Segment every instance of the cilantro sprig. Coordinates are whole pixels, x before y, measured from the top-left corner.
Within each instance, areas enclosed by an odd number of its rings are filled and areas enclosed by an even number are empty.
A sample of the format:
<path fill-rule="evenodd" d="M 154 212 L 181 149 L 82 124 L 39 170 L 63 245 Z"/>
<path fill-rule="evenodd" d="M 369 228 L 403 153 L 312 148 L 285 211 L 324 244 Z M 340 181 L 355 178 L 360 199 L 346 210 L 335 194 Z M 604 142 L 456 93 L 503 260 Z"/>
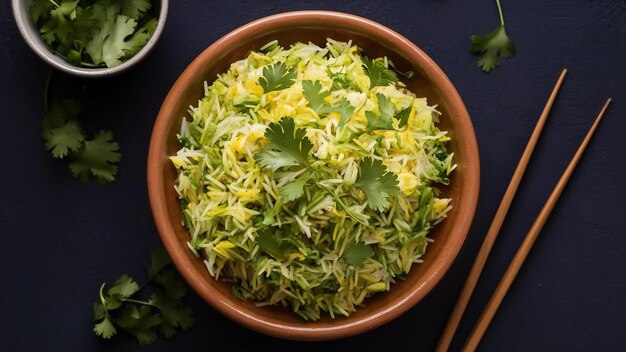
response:
<path fill-rule="evenodd" d="M 44 118 L 42 136 L 46 149 L 50 151 L 54 158 L 70 160 L 69 167 L 73 176 L 83 182 L 93 177 L 101 184 L 113 182 L 118 171 L 117 163 L 120 161 L 119 144 L 114 141 L 112 133 L 105 130 L 99 131 L 92 140 L 87 138 L 77 117 L 83 113 L 83 106 L 79 101 L 72 99 L 66 99 L 54 103 Z"/>
<path fill-rule="evenodd" d="M 268 127 L 265 133 L 265 137 L 268 141 L 266 148 L 256 154 L 255 158 L 261 166 L 269 168 L 272 172 L 276 172 L 280 168 L 296 166 L 307 169 L 310 165 L 308 158 L 310 152 L 313 146 L 309 139 L 305 136 L 306 132 L 301 128 L 296 128 L 293 118 L 288 117 L 284 117 L 277 123 L 271 123 Z M 280 188 L 280 194 L 284 202 L 292 201 L 299 198 L 304 192 L 304 187 L 309 180 L 313 177 L 313 172 L 305 172 L 296 179 Z"/>
<path fill-rule="evenodd" d="M 50 151 L 53 157 L 61 159 L 66 157 L 71 152 L 76 152 L 82 148 L 85 137 L 79 122 L 76 118 L 83 112 L 83 106 L 76 100 L 69 99 L 56 102 L 52 107 L 44 119 L 42 135 L 46 149 Z"/>
<path fill-rule="evenodd" d="M 346 123 L 354 114 L 356 108 L 351 104 L 349 100 L 344 97 L 336 103 L 332 110 L 340 115 L 340 119 L 337 126 L 338 128 L 342 128 Z"/>
<path fill-rule="evenodd" d="M 42 126 L 42 137 L 44 145 L 54 158 L 69 160 L 69 168 L 73 176 L 82 182 L 95 178 L 97 182 L 101 184 L 113 182 L 118 172 L 118 163 L 121 157 L 119 144 L 115 141 L 112 132 L 107 130 L 99 130 L 92 139 L 88 139 L 78 118 L 84 114 L 84 105 L 76 99 L 66 99 L 55 101 L 50 107 L 49 102 L 50 89 L 52 78 L 52 70 L 45 83 L 44 100 L 44 108 L 46 112 Z"/>
<path fill-rule="evenodd" d="M 266 230 L 260 231 L 256 238 L 257 244 L 259 245 L 259 249 L 277 259 L 283 259 L 286 251 L 292 246 L 285 238 L 281 237 L 281 233 L 280 230 L 273 232 L 267 228 Z"/>
<path fill-rule="evenodd" d="M 288 69 L 286 63 L 281 62 L 271 65 L 267 65 L 262 72 L 262 77 L 259 78 L 258 83 L 261 86 L 265 93 L 281 90 L 288 88 L 294 84 L 298 72 L 294 69 Z"/>
<path fill-rule="evenodd" d="M 395 113 L 395 107 L 391 101 L 388 97 L 381 93 L 377 93 L 376 96 L 378 104 L 379 109 L 379 113 L 377 114 L 373 111 L 366 111 L 365 114 L 368 124 L 367 129 L 371 131 L 376 130 L 393 130 L 392 119 Z"/>
<path fill-rule="evenodd" d="M 381 93 L 377 93 L 376 96 L 379 109 L 378 115 L 375 111 L 366 111 L 365 114 L 368 124 L 366 129 L 370 131 L 379 130 L 394 130 L 393 121 L 394 118 L 398 120 L 398 128 L 401 129 L 407 125 L 410 114 L 413 108 L 413 101 L 407 108 L 397 111 L 396 107 L 387 96 Z"/>
<path fill-rule="evenodd" d="M 329 103 L 324 99 L 331 95 L 331 91 L 327 90 L 322 91 L 322 86 L 320 81 L 303 80 L 302 82 L 303 94 L 309 103 L 310 107 L 320 116 L 325 113 L 329 112 Z"/>
<path fill-rule="evenodd" d="M 146 266 L 146 273 L 148 277 L 148 285 L 141 289 L 137 282 L 127 274 L 123 275 L 109 287 L 104 282 L 100 287 L 97 301 L 93 305 L 95 324 L 93 330 L 96 335 L 104 339 L 109 339 L 116 335 L 119 329 L 125 331 L 136 338 L 140 345 L 144 346 L 153 343 L 160 336 L 167 338 L 172 338 L 178 329 L 185 331 L 189 330 L 196 323 L 191 308 L 182 302 L 187 292 L 187 288 L 177 272 L 171 266 L 171 262 L 166 252 L 161 248 L 152 251 L 150 260 Z M 141 299 L 139 293 L 148 288 L 152 289 L 148 299 Z"/>
<path fill-rule="evenodd" d="M 361 189 L 366 195 L 368 202 L 368 207 L 378 211 L 382 211 L 389 207 L 390 203 L 387 197 L 400 194 L 397 177 L 393 173 L 389 172 L 380 160 L 367 157 L 361 161 L 359 176 L 355 184 L 355 186 Z"/>
<path fill-rule="evenodd" d="M 114 181 L 118 171 L 117 163 L 121 158 L 119 151 L 119 144 L 114 141 L 111 131 L 101 131 L 96 134 L 92 140 L 85 140 L 83 148 L 76 154 L 74 160 L 68 165 L 73 176 L 83 182 L 94 176 L 99 183 L 109 183 Z"/>
<path fill-rule="evenodd" d="M 310 106 L 315 112 L 319 116 L 334 112 L 338 113 L 340 118 L 337 127 L 342 128 L 355 111 L 355 107 L 344 97 L 332 104 L 332 105 L 324 99 L 332 94 L 329 90 L 322 91 L 322 85 L 319 81 L 302 80 L 303 94 Z"/>
<path fill-rule="evenodd" d="M 500 65 L 500 58 L 509 58 L 515 54 L 515 47 L 513 43 L 509 38 L 506 32 L 504 19 L 500 2 L 500 0 L 496 0 L 500 21 L 500 26 L 488 34 L 471 35 L 471 52 L 475 54 L 483 54 L 476 65 L 484 71 L 488 73 Z"/>
<path fill-rule="evenodd" d="M 391 69 L 389 69 L 385 63 L 385 59 L 381 58 L 371 60 L 365 56 L 363 58 L 363 66 L 364 66 L 366 75 L 370 78 L 370 89 L 371 89 L 377 86 L 386 86 L 390 84 L 394 84 L 398 82 L 398 78 L 396 73 Z"/>
<path fill-rule="evenodd" d="M 267 148 L 256 154 L 256 159 L 261 166 L 270 168 L 274 172 L 280 168 L 299 165 L 309 166 L 308 156 L 313 146 L 309 139 L 305 135 L 305 130 L 301 128 L 296 128 L 294 119 L 290 117 L 284 117 L 277 123 L 271 123 L 264 134 L 268 141 Z"/>
<path fill-rule="evenodd" d="M 374 255 L 374 251 L 371 246 L 368 245 L 360 241 L 355 243 L 350 244 L 345 250 L 342 256 L 345 262 L 351 265 L 358 267 L 362 266 L 366 259 L 370 258 Z"/>
<path fill-rule="evenodd" d="M 307 183 L 313 176 L 313 172 L 305 172 L 293 181 L 283 186 L 278 190 L 284 202 L 289 202 L 297 199 L 304 194 L 304 188 Z"/>
<path fill-rule="evenodd" d="M 29 7 L 29 11 L 34 24 L 38 27 L 44 42 L 55 52 L 73 65 L 87 67 L 115 67 L 136 54 L 147 42 L 156 28 L 157 20 L 151 13 L 152 4 L 149 0 L 34 0 Z"/>

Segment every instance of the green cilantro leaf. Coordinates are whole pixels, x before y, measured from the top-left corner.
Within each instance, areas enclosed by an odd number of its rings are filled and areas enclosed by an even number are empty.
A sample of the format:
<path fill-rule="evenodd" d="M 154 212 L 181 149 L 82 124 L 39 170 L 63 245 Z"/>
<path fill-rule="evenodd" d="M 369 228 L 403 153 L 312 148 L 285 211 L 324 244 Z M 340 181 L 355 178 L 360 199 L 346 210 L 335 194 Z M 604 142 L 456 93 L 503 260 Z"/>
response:
<path fill-rule="evenodd" d="M 267 65 L 263 70 L 263 76 L 259 78 L 258 84 L 263 88 L 264 93 L 286 89 L 293 85 L 297 76 L 297 70 L 293 69 L 288 70 L 286 64 L 281 62 L 271 65 Z"/>
<path fill-rule="evenodd" d="M 163 323 L 167 325 L 164 330 L 166 337 L 171 337 L 174 329 L 179 328 L 186 332 L 188 330 L 194 325 L 195 321 L 192 310 L 190 307 L 182 305 L 179 301 L 167 297 L 163 291 L 158 291 L 152 295 L 149 303 L 157 307 L 160 312 L 163 319 Z"/>
<path fill-rule="evenodd" d="M 114 25 L 115 19 L 119 11 L 119 6 L 112 6 L 114 5 L 105 6 L 101 3 L 96 3 L 90 8 L 94 18 L 97 22 L 90 40 L 85 44 L 85 50 L 95 65 L 103 64 L 103 48 L 104 42 L 108 37 Z"/>
<path fill-rule="evenodd" d="M 99 295 L 99 302 L 94 303 L 94 319 L 97 320 L 102 319 L 102 321 L 94 325 L 93 331 L 99 336 L 105 339 L 109 339 L 116 334 L 116 329 L 111 320 L 111 318 L 108 312 L 109 310 L 113 310 L 119 308 L 120 304 L 119 300 L 115 300 L 111 303 L 109 297 L 104 295 L 103 290 L 105 286 L 104 283 L 100 286 Z"/>
<path fill-rule="evenodd" d="M 160 247 L 155 249 L 151 251 L 150 256 L 150 261 L 146 264 L 145 269 L 149 280 L 151 280 L 157 276 L 164 268 L 171 264 L 170 258 L 164 248 Z"/>
<path fill-rule="evenodd" d="M 147 42 L 156 27 L 157 18 L 149 17 L 149 11 L 152 5 L 150 0 L 98 0 L 94 1 L 70 0 L 33 0 L 29 8 L 30 16 L 38 27 L 43 40 L 50 48 L 73 65 L 89 67 L 114 67 L 137 53 Z M 137 29 L 138 23 L 143 23 L 141 27 Z"/>
<path fill-rule="evenodd" d="M 44 136 L 45 145 L 47 150 L 49 150 L 54 158 L 64 158 L 71 151 L 77 151 L 83 146 L 83 142 L 85 137 L 78 121 L 76 120 L 70 120 L 64 125 L 58 128 L 49 131 L 49 133 Z"/>
<path fill-rule="evenodd" d="M 100 302 L 98 301 L 93 303 L 93 308 L 94 318 L 95 320 L 99 320 L 105 317 L 105 312 L 103 304 Z"/>
<path fill-rule="evenodd" d="M 117 0 L 121 7 L 121 13 L 124 15 L 137 20 L 146 12 L 151 8 L 151 0 Z"/>
<path fill-rule="evenodd" d="M 109 339 L 115 335 L 117 331 L 114 325 L 109 316 L 105 316 L 103 320 L 99 323 L 95 324 L 93 330 L 97 336 L 99 336 L 105 339 Z"/>
<path fill-rule="evenodd" d="M 413 108 L 413 103 L 406 108 L 398 112 L 395 116 L 395 118 L 399 120 L 398 128 L 402 128 L 408 124 L 408 119 Z"/>
<path fill-rule="evenodd" d="M 379 129 L 393 130 L 392 119 L 395 113 L 395 108 L 393 104 L 390 99 L 381 93 L 376 93 L 380 113 L 378 115 L 371 111 L 364 112 L 368 122 L 368 130 L 381 130 Z"/>
<path fill-rule="evenodd" d="M 313 146 L 309 139 L 305 135 L 305 130 L 300 128 L 295 128 L 295 123 L 292 117 L 284 117 L 277 123 L 271 123 L 264 134 L 268 141 L 266 148 L 258 153 L 255 157 L 261 166 L 270 168 L 273 172 L 282 167 L 300 165 L 309 166 L 307 158 Z"/>
<path fill-rule="evenodd" d="M 79 0 L 72 1 L 64 0 L 60 2 L 59 6 L 55 6 L 50 12 L 50 20 L 43 25 L 40 30 L 43 36 L 45 42 L 49 45 L 51 45 L 55 42 L 63 46 L 71 46 L 71 36 L 74 31 L 71 24 L 72 20 L 76 18 L 76 10 Z"/>
<path fill-rule="evenodd" d="M 129 275 L 123 275 L 104 293 L 105 284 L 100 285 L 99 300 L 93 304 L 95 324 L 93 330 L 96 335 L 108 340 L 116 334 L 118 327 L 134 336 L 142 346 L 147 345 L 155 341 L 159 334 L 164 337 L 169 338 L 174 336 L 177 329 L 186 330 L 190 329 L 195 323 L 192 309 L 181 301 L 187 293 L 187 288 L 181 277 L 171 266 L 171 261 L 163 249 L 152 251 L 150 261 L 146 265 L 146 272 L 149 277 L 150 288 L 157 285 L 147 301 L 136 298 L 141 290 L 139 286 Z"/>
<path fill-rule="evenodd" d="M 158 23 L 157 18 L 152 18 L 145 24 L 136 31 L 126 42 L 125 48 L 123 49 L 125 54 L 125 58 L 129 58 L 133 56 L 139 52 L 148 41 L 154 32 Z"/>
<path fill-rule="evenodd" d="M 388 171 L 381 161 L 367 157 L 361 162 L 359 176 L 354 186 L 361 188 L 367 197 L 368 203 L 368 207 L 378 211 L 384 211 L 390 204 L 387 197 L 396 195 L 400 193 L 396 176 L 392 173 Z"/>
<path fill-rule="evenodd" d="M 102 60 L 109 68 L 117 66 L 122 63 L 122 58 L 126 57 L 126 52 L 137 52 L 137 43 L 133 42 L 131 47 L 125 40 L 126 38 L 134 33 L 138 23 L 133 19 L 122 15 L 117 16 L 109 34 L 103 43 L 102 48 Z"/>
<path fill-rule="evenodd" d="M 505 30 L 505 25 L 501 7 L 499 0 L 496 1 L 500 17 L 500 26 L 490 33 L 481 35 L 471 35 L 471 52 L 475 54 L 484 54 L 478 62 L 478 66 L 485 72 L 489 72 L 491 71 L 500 65 L 500 58 L 507 58 L 513 56 L 515 53 L 515 47 L 513 43 L 509 38 Z"/>
<path fill-rule="evenodd" d="M 178 273 L 173 269 L 169 269 L 163 271 L 154 277 L 153 281 L 157 283 L 163 287 L 163 292 L 164 296 L 170 299 L 174 300 L 178 300 L 183 298 L 187 293 L 187 287 Z"/>
<path fill-rule="evenodd" d="M 316 113 L 318 116 L 328 112 L 329 105 L 325 98 L 331 95 L 330 91 L 326 90 L 322 92 L 322 86 L 320 81 L 303 80 L 302 83 L 303 90 L 303 94 L 309 103 L 311 107 Z"/>
<path fill-rule="evenodd" d="M 390 60 L 388 60 L 389 67 L 396 73 L 401 75 L 408 79 L 410 79 L 415 76 L 415 72 L 411 70 L 405 71 L 404 72 L 397 69 L 397 68 L 394 63 Z"/>
<path fill-rule="evenodd" d="M 52 107 L 45 117 L 43 124 L 43 134 L 45 134 L 51 130 L 62 126 L 68 121 L 77 117 L 83 112 L 83 106 L 79 101 L 72 99 L 66 99 L 54 103 Z"/>
<path fill-rule="evenodd" d="M 141 346 L 145 346 L 154 342 L 157 338 L 157 334 L 155 330 L 162 324 L 163 319 L 157 314 L 152 312 L 152 310 L 146 305 L 133 306 L 125 310 L 124 314 L 120 318 L 116 320 L 116 323 L 123 329 L 134 336 L 138 341 Z"/>
<path fill-rule="evenodd" d="M 345 262 L 349 264 L 354 266 L 361 267 L 366 259 L 370 258 L 374 255 L 374 251 L 371 246 L 367 245 L 363 242 L 360 241 L 355 243 L 350 244 L 345 250 L 342 256 Z"/>
<path fill-rule="evenodd" d="M 92 39 L 86 45 L 86 50 L 92 59 L 94 64 L 98 65 L 104 62 L 107 67 L 114 67 L 120 65 L 127 51 L 136 51 L 136 44 L 134 41 L 130 45 L 124 40 L 134 33 L 138 23 L 132 18 L 123 15 L 119 15 L 119 6 L 114 6 L 110 5 L 106 6 L 99 3 L 94 4 L 94 12 L 95 16 L 99 21 L 98 29 L 94 32 Z"/>
<path fill-rule="evenodd" d="M 109 288 L 107 292 L 110 297 L 114 295 L 118 296 L 122 298 L 128 298 L 140 290 L 139 286 L 128 274 L 124 274 Z"/>
<path fill-rule="evenodd" d="M 34 0 L 29 6 L 29 13 L 34 23 L 37 24 L 41 18 L 48 16 L 54 8 L 54 4 L 49 0 Z"/>
<path fill-rule="evenodd" d="M 120 160 L 119 146 L 117 142 L 113 142 L 113 134 L 109 131 L 101 131 L 95 135 L 94 140 L 88 140 L 84 142 L 84 148 L 80 151 L 75 160 L 68 165 L 73 176 L 83 182 L 87 180 L 91 176 L 95 177 L 99 183 L 109 183 L 115 180 L 115 176 L 118 170 L 116 163 Z"/>
<path fill-rule="evenodd" d="M 350 86 L 350 80 L 346 74 L 344 73 L 338 72 L 334 72 L 329 68 L 328 67 L 326 71 L 328 76 L 332 81 L 332 89 L 335 90 L 343 89 L 351 87 Z"/>
<path fill-rule="evenodd" d="M 111 132 L 99 132 L 92 141 L 85 140 L 85 135 L 77 118 L 83 112 L 83 108 L 79 101 L 71 99 L 66 99 L 54 103 L 50 110 L 44 118 L 42 136 L 46 149 L 50 151 L 54 158 L 64 158 L 69 155 L 72 161 L 69 165 L 72 175 L 82 181 L 87 180 L 91 174 L 101 183 L 112 182 L 115 178 L 117 171 L 116 163 L 120 160 L 119 146 L 113 139 Z"/>
<path fill-rule="evenodd" d="M 82 113 L 83 107 L 78 101 L 69 99 L 54 103 L 51 109 L 44 118 L 42 135 L 46 149 L 51 151 L 54 158 L 64 158 L 71 151 L 77 151 L 82 148 L 85 137 L 79 123 L 75 118 Z"/>
<path fill-rule="evenodd" d="M 122 304 L 121 297 L 117 295 L 111 295 L 107 292 L 107 294 L 101 293 L 101 302 L 96 302 L 94 305 L 94 318 L 99 319 L 103 318 L 107 316 L 109 311 L 117 310 Z M 104 288 L 105 284 L 101 285 L 101 290 L 105 289 Z"/>
<path fill-rule="evenodd" d="M 286 203 L 297 199 L 304 194 L 304 187 L 308 181 L 312 177 L 312 173 L 306 172 L 291 182 L 286 184 L 279 189 L 280 196 L 282 197 L 283 203 Z"/>
<path fill-rule="evenodd" d="M 122 304 L 122 300 L 131 296 L 140 290 L 139 285 L 128 275 L 124 273 L 107 291 L 105 295 L 103 291 L 105 284 L 101 286 L 100 298 L 101 298 L 100 302 L 96 302 L 94 305 L 94 319 L 100 319 L 108 317 L 108 312 L 118 309 Z"/>
<path fill-rule="evenodd" d="M 370 80 L 370 89 L 371 89 L 377 86 L 386 86 L 390 84 L 398 82 L 398 78 L 395 72 L 387 67 L 386 67 L 383 59 L 377 59 L 371 60 L 367 57 L 363 57 L 363 62 L 366 74 Z"/>
<path fill-rule="evenodd" d="M 332 111 L 340 114 L 340 119 L 338 123 L 338 128 L 342 128 L 348 120 L 352 117 L 355 110 L 355 107 L 351 105 L 349 101 L 345 97 L 340 100 L 333 106 Z"/>
<path fill-rule="evenodd" d="M 285 252 L 289 247 L 289 243 L 280 238 L 279 239 L 280 232 L 271 233 L 271 230 L 267 230 L 265 231 L 260 231 L 257 236 L 256 240 L 260 250 L 261 250 L 277 259 L 283 259 Z"/>

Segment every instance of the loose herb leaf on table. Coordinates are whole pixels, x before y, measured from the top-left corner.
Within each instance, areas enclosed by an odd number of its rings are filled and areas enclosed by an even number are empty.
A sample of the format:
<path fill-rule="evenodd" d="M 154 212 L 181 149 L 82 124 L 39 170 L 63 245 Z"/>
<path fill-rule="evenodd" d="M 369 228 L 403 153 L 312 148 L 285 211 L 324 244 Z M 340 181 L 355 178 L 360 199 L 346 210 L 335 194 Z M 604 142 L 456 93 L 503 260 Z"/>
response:
<path fill-rule="evenodd" d="M 67 99 L 55 103 L 44 118 L 42 135 L 46 149 L 50 151 L 53 157 L 61 159 L 65 157 L 71 152 L 77 151 L 82 148 L 85 137 L 79 122 L 76 118 L 83 112 L 83 107 L 77 100 Z"/>
<path fill-rule="evenodd" d="M 116 163 L 120 161 L 121 156 L 119 152 L 119 144 L 114 141 L 111 131 L 99 131 L 92 140 L 85 141 L 82 150 L 76 154 L 75 159 L 68 165 L 73 176 L 83 182 L 87 181 L 91 177 L 95 177 L 100 184 L 113 182 L 118 171 Z"/>
<path fill-rule="evenodd" d="M 142 346 L 151 344 L 160 336 L 171 339 L 176 333 L 177 329 L 188 331 L 195 323 L 192 309 L 181 301 L 187 294 L 187 287 L 171 264 L 166 252 L 162 248 L 152 251 L 150 262 L 145 266 L 148 279 L 147 285 L 142 287 L 127 274 L 122 275 L 114 284 L 107 288 L 104 282 L 100 287 L 98 300 L 93 305 L 95 324 L 93 330 L 96 335 L 106 339 L 112 338 L 120 329 L 134 336 Z M 152 293 L 147 300 L 142 300 L 140 296 L 145 296 L 150 288 Z"/>
<path fill-rule="evenodd" d="M 483 54 L 477 65 L 485 72 L 490 72 L 500 65 L 500 58 L 507 58 L 513 56 L 515 53 L 515 47 L 513 43 L 509 38 L 505 30 L 505 24 L 500 3 L 500 1 L 496 0 L 500 18 L 500 26 L 490 33 L 481 35 L 471 35 L 471 52 L 475 54 Z"/>
<path fill-rule="evenodd" d="M 118 143 L 114 141 L 112 133 L 108 131 L 100 131 L 90 141 L 86 136 L 78 119 L 83 112 L 83 105 L 75 99 L 66 99 L 54 103 L 44 118 L 42 136 L 46 149 L 50 151 L 54 158 L 63 159 L 70 159 L 69 167 L 73 176 L 83 182 L 93 177 L 100 183 L 109 183 L 114 181 L 118 170 L 117 164 L 121 158 Z"/>

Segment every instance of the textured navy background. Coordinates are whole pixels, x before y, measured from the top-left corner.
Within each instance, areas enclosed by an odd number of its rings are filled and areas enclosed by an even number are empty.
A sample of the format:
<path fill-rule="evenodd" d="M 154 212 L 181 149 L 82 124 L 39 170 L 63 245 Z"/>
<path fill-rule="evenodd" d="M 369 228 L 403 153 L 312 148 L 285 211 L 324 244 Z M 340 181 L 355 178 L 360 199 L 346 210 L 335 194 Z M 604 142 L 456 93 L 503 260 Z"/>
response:
<path fill-rule="evenodd" d="M 224 318 L 192 293 L 190 298 L 198 323 L 191 331 L 153 345 L 145 350 L 225 350 L 424 351 L 433 349 L 538 116 L 562 67 L 570 70 L 506 222 L 461 325 L 452 349 L 459 349 L 532 222 L 605 99 L 611 95 L 615 100 L 479 348 L 485 351 L 529 351 L 624 350 L 626 345 L 626 277 L 625 273 L 626 231 L 625 139 L 626 131 L 626 0 L 503 1 L 508 33 L 517 45 L 518 54 L 489 75 L 476 68 L 477 57 L 469 53 L 469 34 L 489 32 L 499 23 L 494 1 L 462 0 L 455 1 L 425 0 L 372 2 L 358 1 L 226 1 L 174 0 L 160 44 L 139 67 L 121 76 L 97 81 L 83 81 L 56 75 L 54 86 L 58 98 L 65 87 L 88 100 L 87 130 L 112 129 L 123 151 L 118 180 L 111 185 L 81 184 L 72 179 L 64 163 L 51 158 L 40 139 L 43 110 L 43 84 L 49 69 L 23 42 L 13 21 L 8 0 L 0 4 L 0 142 L 1 153 L 0 192 L 0 351 L 98 351 L 137 350 L 136 342 L 126 337 L 104 342 L 93 335 L 91 306 L 101 281 L 112 281 L 125 271 L 143 280 L 142 268 L 150 249 L 160 244 L 149 209 L 146 187 L 145 164 L 151 129 L 161 103 L 174 81 L 192 59 L 218 38 L 241 25 L 262 16 L 296 9 L 327 9 L 353 13 L 375 20 L 401 33 L 426 51 L 446 72 L 462 96 L 473 119 L 481 154 L 482 184 L 479 204 L 472 230 L 453 267 L 429 296 L 401 317 L 383 327 L 360 336 L 333 342 L 297 344 L 256 334 Z"/>

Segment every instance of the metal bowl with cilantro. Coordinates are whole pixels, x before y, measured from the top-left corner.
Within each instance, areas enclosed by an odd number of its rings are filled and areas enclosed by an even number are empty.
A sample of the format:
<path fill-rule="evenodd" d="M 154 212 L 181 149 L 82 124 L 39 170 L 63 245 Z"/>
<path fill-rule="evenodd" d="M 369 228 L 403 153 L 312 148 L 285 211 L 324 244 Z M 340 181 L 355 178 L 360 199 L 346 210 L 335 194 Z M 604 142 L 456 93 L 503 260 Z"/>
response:
<path fill-rule="evenodd" d="M 354 44 L 328 39 L 325 46 L 298 43 L 284 49 L 275 40 L 233 64 L 210 85 L 205 82 L 205 95 L 189 112 L 189 119 L 184 119 L 178 137 L 182 147 L 170 160 L 178 171 L 176 190 L 190 235 L 188 247 L 197 257 L 203 257 L 208 271 L 213 278 L 233 282 L 232 293 L 239 298 L 255 301 L 257 305 L 280 305 L 288 307 L 304 319 L 317 320 L 324 311 L 332 317 L 351 315 L 372 294 L 392 289 L 393 283 L 404 278 L 414 264 L 419 264 L 429 242 L 428 233 L 451 210 L 451 199 L 442 197 L 437 185 L 447 185 L 454 167 L 453 155 L 446 150 L 447 134 L 436 126 L 441 114 L 423 98 L 417 97 L 400 82 L 392 63 L 385 58 L 368 58 Z"/>
<path fill-rule="evenodd" d="M 86 77 L 99 77 L 108 76 L 122 72 L 135 65 L 151 51 L 163 30 L 168 8 L 168 0 L 12 0 L 13 13 L 20 32 L 31 49 L 45 61 L 55 68 L 69 74 Z"/>

